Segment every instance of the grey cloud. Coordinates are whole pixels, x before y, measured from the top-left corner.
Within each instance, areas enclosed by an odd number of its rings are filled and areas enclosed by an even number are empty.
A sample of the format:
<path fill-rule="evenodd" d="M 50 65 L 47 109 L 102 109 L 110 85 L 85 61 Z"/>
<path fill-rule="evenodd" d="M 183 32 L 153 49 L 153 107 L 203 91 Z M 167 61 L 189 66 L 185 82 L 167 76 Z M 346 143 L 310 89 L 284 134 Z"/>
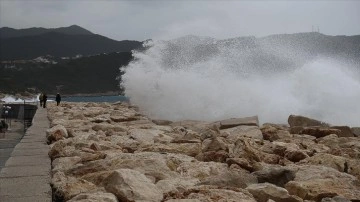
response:
<path fill-rule="evenodd" d="M 17 28 L 40 27 L 59 27 L 77 24 L 93 32 L 119 40 L 126 39 L 144 40 L 149 38 L 166 39 L 191 34 L 221 38 L 252 35 L 257 36 L 264 36 L 272 34 L 303 32 L 311 31 L 311 25 L 319 26 L 322 33 L 332 35 L 353 35 L 360 34 L 360 1 L 204 1 L 126 1 L 104 0 L 38 1 L 14 1 L 0 0 L 0 26 L 7 26 Z"/>

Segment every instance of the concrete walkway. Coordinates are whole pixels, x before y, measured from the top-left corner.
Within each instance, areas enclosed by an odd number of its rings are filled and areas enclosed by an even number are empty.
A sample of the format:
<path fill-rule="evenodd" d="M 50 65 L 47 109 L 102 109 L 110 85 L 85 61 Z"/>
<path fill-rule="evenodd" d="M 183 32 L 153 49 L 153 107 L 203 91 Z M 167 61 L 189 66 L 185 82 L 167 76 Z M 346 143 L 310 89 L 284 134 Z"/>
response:
<path fill-rule="evenodd" d="M 29 128 L 24 136 L 21 140 L 15 147 L 5 165 L 0 172 L 0 202 L 14 202 L 21 201 L 26 202 L 30 201 L 35 202 L 43 202 L 52 201 L 51 197 L 52 195 L 50 184 L 51 159 L 48 156 L 49 147 L 46 143 L 46 136 L 45 132 L 49 127 L 49 122 L 46 109 L 39 108 L 36 113 L 33 120 L 33 125 Z"/>

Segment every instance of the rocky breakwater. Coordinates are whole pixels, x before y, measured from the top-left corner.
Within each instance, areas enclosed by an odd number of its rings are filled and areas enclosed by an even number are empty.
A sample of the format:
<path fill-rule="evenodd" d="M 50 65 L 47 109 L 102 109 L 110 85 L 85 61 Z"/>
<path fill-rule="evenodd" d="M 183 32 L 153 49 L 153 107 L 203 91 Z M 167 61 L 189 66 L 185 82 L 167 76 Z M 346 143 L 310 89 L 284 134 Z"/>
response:
<path fill-rule="evenodd" d="M 351 135 L 347 127 L 332 127 L 326 124 L 300 116 L 289 116 L 289 125 L 263 124 L 260 128 L 257 117 L 232 119 L 215 122 L 189 121 L 174 122 L 163 120 L 153 120 L 139 113 L 136 107 L 123 103 L 110 104 L 106 103 L 65 103 L 60 107 L 51 106 L 47 109 L 52 128 L 47 131 L 47 138 L 51 148 L 49 154 L 52 160 L 52 184 L 54 201 L 157 201 L 178 202 L 219 201 L 268 202 L 272 201 L 287 202 L 316 201 L 360 201 L 360 138 Z"/>

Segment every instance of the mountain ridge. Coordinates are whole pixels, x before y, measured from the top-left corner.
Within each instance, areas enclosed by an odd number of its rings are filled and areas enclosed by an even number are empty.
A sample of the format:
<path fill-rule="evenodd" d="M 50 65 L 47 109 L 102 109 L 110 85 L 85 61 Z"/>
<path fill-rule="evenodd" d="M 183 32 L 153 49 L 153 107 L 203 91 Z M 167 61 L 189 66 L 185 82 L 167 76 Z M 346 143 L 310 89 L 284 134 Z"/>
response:
<path fill-rule="evenodd" d="M 0 38 L 11 38 L 28 36 L 32 36 L 44 34 L 50 32 L 56 32 L 71 35 L 91 35 L 95 33 L 92 33 L 92 32 L 77 25 L 72 25 L 68 27 L 51 28 L 35 27 L 34 27 L 22 29 L 18 29 L 7 27 L 1 27 L 0 30 Z"/>
<path fill-rule="evenodd" d="M 20 34 L 14 34 L 9 37 L 0 37 L 1 44 L 0 47 L 0 61 L 9 60 L 26 60 L 33 59 L 40 56 L 47 55 L 51 55 L 57 57 L 73 57 L 77 55 L 84 55 L 86 56 L 103 53 L 120 52 L 128 52 L 142 47 L 142 42 L 126 40 L 118 41 L 98 34 L 94 34 L 87 30 L 76 25 L 68 27 L 52 29 L 38 28 L 29 28 L 36 30 L 29 33 L 29 29 L 28 29 Z M 4 27 L 0 29 L 0 35 L 4 36 Z M 5 28 L 5 29 L 13 29 L 11 28 Z"/>

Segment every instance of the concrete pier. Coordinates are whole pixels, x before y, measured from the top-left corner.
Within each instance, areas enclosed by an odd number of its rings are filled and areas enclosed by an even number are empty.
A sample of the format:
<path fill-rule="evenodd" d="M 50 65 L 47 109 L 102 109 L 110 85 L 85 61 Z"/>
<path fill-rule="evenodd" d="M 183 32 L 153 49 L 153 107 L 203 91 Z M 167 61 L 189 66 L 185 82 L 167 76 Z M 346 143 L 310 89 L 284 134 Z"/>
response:
<path fill-rule="evenodd" d="M 30 201 L 37 202 L 37 201 L 41 202 L 52 201 L 52 194 L 50 184 L 51 159 L 48 156 L 49 147 L 46 143 L 46 135 L 45 131 L 49 128 L 49 122 L 46 109 L 39 108 L 36 113 L 33 120 L 33 125 L 28 129 L 23 137 L 13 149 L 9 146 L 2 151 L 2 161 L 7 160 L 4 166 L 1 168 L 0 175 L 0 202 L 26 202 Z M 14 140 L 10 138 L 9 142 L 14 144 L 19 140 L 15 138 L 22 138 L 14 136 Z M 7 154 L 11 152 L 10 157 L 7 159 Z"/>

